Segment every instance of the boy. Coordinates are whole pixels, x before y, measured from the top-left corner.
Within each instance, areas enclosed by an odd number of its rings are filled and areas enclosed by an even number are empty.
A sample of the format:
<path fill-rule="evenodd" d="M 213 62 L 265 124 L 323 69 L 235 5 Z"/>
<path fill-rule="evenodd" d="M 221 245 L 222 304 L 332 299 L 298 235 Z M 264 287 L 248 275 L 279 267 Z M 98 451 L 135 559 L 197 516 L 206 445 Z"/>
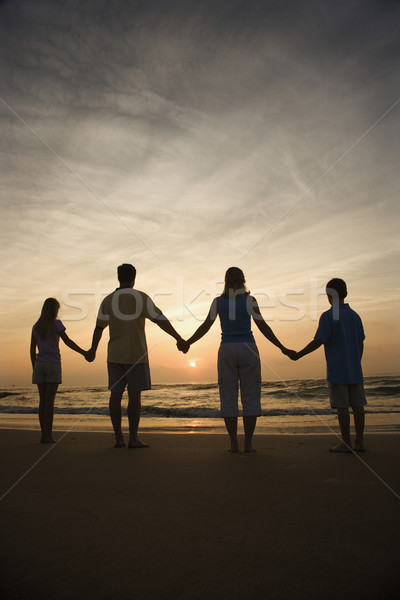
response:
<path fill-rule="evenodd" d="M 321 315 L 318 328 L 313 341 L 296 354 L 293 360 L 297 360 L 324 345 L 327 367 L 327 377 L 331 407 L 337 409 L 338 420 L 343 442 L 329 450 L 330 452 L 347 453 L 352 453 L 350 430 L 350 423 L 349 406 L 352 406 L 356 436 L 353 449 L 359 452 L 365 452 L 363 435 L 364 431 L 364 407 L 367 403 L 365 398 L 361 360 L 363 352 L 363 342 L 365 338 L 362 322 L 358 314 L 351 309 L 349 305 L 344 303 L 347 293 L 346 283 L 342 279 L 334 278 L 327 283 L 326 292 L 331 308 Z"/>

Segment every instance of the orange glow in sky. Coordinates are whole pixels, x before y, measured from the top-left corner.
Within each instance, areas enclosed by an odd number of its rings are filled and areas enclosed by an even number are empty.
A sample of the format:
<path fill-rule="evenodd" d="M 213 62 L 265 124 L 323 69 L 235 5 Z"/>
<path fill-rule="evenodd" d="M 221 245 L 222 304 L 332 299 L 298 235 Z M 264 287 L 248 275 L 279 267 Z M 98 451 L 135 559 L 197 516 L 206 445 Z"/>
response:
<path fill-rule="evenodd" d="M 343 277 L 349 290 L 348 303 L 362 318 L 366 335 L 363 367 L 365 375 L 399 373 L 400 212 L 397 125 L 400 105 L 394 92 L 398 77 L 398 3 L 376 3 L 374 10 L 359 11 L 359 3 L 317 3 L 277 3 L 272 11 L 268 2 L 194 3 L 195 10 L 178 8 L 186 3 L 164 3 L 162 12 L 152 13 L 153 3 L 124 3 L 128 9 L 115 12 L 112 21 L 100 2 L 88 1 L 83 12 L 69 10 L 67 3 L 57 3 L 57 10 L 48 11 L 40 1 L 0 2 L 0 20 L 6 34 L 1 36 L 3 79 L 8 82 L 0 104 L 2 124 L 2 202 L 0 208 L 0 274 L 1 385 L 25 385 L 31 382 L 29 347 L 31 329 L 47 296 L 60 300 L 60 316 L 71 339 L 89 349 L 100 300 L 117 287 L 116 268 L 120 263 L 133 263 L 137 269 L 136 287 L 149 295 L 186 340 L 205 319 L 213 298 L 221 294 L 226 268 L 240 266 L 266 320 L 282 343 L 298 351 L 313 339 L 320 314 L 329 307 L 323 290 L 331 277 Z M 209 332 L 184 355 L 176 349 L 175 341 L 151 322 L 145 324 L 153 383 L 216 382 L 220 326 L 218 319 Z M 326 377 L 323 348 L 293 364 L 252 326 L 262 361 L 262 377 L 269 380 Z M 90 364 L 60 342 L 64 385 L 107 385 L 106 358 L 108 334 L 105 330 L 95 362 Z M 360 43 L 368 31 L 368 44 Z"/>

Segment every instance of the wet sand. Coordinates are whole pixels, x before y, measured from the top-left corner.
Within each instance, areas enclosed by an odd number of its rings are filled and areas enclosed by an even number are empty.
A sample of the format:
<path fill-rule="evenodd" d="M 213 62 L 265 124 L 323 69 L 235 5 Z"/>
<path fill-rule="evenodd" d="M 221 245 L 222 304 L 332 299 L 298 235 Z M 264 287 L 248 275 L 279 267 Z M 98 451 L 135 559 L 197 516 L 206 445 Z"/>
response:
<path fill-rule="evenodd" d="M 400 531 L 400 434 L 376 434 L 367 436 L 367 453 L 356 455 L 335 455 L 326 450 L 338 442 L 334 435 L 255 435 L 255 454 L 229 454 L 226 435 L 148 434 L 142 436 L 152 447 L 138 450 L 114 449 L 111 433 L 70 432 L 53 447 L 38 444 L 38 431 L 0 430 L 1 472 L 1 566 L 0 591 L 4 600 L 25 599 L 138 598 L 142 600 L 185 599 L 331 599 L 345 597 L 355 600 L 389 597 L 398 586 Z"/>

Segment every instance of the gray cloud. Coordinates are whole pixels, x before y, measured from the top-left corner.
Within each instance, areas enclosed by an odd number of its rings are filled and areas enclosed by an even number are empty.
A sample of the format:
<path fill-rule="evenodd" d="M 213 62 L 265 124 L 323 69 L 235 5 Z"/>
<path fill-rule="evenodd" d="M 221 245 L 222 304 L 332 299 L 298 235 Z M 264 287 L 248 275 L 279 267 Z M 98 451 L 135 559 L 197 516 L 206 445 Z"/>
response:
<path fill-rule="evenodd" d="M 250 268 L 260 252 L 271 255 L 276 248 L 289 260 L 296 243 L 310 262 L 316 252 L 303 235 L 308 230 L 319 235 L 321 262 L 335 260 L 331 222 L 357 239 L 357 252 L 361 252 L 363 241 L 360 215 L 380 197 L 381 213 L 371 226 L 394 237 L 390 224 L 396 187 L 393 114 L 308 194 L 309 189 L 397 98 L 396 57 L 400 49 L 396 23 L 400 8 L 397 2 L 352 1 L 347 3 L 243 0 L 71 2 L 17 0 L 0 5 L 3 82 L 2 98 L 32 127 L 38 138 L 2 104 L 0 108 L 5 195 L 2 215 L 7 256 L 28 257 L 33 237 L 38 255 L 66 262 L 68 268 L 81 255 L 105 256 L 108 265 L 119 256 L 118 243 L 129 255 L 141 257 L 153 269 L 152 249 L 184 270 L 186 262 L 223 265 L 240 259 L 261 237 L 262 241 L 246 259 Z M 264 238 L 265 233 L 305 194 L 304 200 Z M 337 261 L 354 247 L 350 242 L 335 253 Z"/>

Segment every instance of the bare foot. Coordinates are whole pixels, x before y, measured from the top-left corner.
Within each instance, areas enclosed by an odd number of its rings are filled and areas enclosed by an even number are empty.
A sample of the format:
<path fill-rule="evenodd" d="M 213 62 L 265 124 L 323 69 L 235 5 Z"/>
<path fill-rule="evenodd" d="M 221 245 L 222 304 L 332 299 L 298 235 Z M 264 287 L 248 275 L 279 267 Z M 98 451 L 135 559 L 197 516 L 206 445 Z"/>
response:
<path fill-rule="evenodd" d="M 329 449 L 329 452 L 334 453 L 352 453 L 352 451 L 349 446 L 348 446 L 344 443 L 342 443 L 337 446 L 333 447 Z"/>
<path fill-rule="evenodd" d="M 239 451 L 239 447 L 237 439 L 235 442 L 231 442 L 231 448 L 227 451 L 233 453 L 238 453 Z"/>
<path fill-rule="evenodd" d="M 244 450 L 245 453 L 252 453 L 256 452 L 256 449 L 253 448 L 252 445 L 245 445 Z"/>
<path fill-rule="evenodd" d="M 354 444 L 353 450 L 357 451 L 358 452 L 365 452 L 365 447 L 363 442 L 361 442 L 361 443 L 356 440 Z"/>
<path fill-rule="evenodd" d="M 145 448 L 149 447 L 149 445 L 144 443 L 137 439 L 138 440 L 133 440 L 129 442 L 128 448 Z"/>
<path fill-rule="evenodd" d="M 47 438 L 42 437 L 40 441 L 40 443 L 47 444 L 52 444 L 56 443 L 56 441 L 53 437 Z"/>
<path fill-rule="evenodd" d="M 120 448 L 125 447 L 125 444 L 123 436 L 122 438 L 117 438 L 114 447 L 116 448 Z"/>

